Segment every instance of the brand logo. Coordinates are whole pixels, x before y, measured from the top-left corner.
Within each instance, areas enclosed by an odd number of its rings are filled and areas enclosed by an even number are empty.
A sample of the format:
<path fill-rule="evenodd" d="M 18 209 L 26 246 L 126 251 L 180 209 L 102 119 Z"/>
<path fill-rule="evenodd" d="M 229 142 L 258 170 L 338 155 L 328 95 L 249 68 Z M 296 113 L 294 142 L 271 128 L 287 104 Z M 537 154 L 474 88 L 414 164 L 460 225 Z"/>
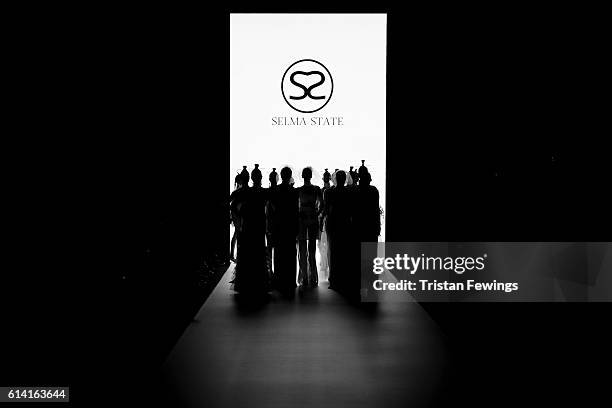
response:
<path fill-rule="evenodd" d="M 302 113 L 313 113 L 323 108 L 330 101 L 333 91 L 333 80 L 329 71 L 324 65 L 319 62 L 312 59 L 302 59 L 290 65 L 283 75 L 281 83 L 281 89 L 283 97 L 289 106 L 295 110 Z"/>

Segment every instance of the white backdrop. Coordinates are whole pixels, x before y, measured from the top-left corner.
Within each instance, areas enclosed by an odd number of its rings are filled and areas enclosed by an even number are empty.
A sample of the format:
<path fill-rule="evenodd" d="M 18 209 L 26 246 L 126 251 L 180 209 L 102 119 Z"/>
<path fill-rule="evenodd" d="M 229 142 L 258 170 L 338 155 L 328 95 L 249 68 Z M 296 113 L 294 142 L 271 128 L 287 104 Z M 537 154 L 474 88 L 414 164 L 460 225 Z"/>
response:
<path fill-rule="evenodd" d="M 268 186 L 268 174 L 274 166 L 278 173 L 285 164 L 293 168 L 296 187 L 302 184 L 301 169 L 311 165 L 316 172 L 312 182 L 322 186 L 321 178 L 324 168 L 348 170 L 351 164 L 357 170 L 364 158 L 373 178 L 373 183 L 380 191 L 381 207 L 385 208 L 386 66 L 386 14 L 230 14 L 230 166 L 232 189 L 234 176 L 247 164 L 249 172 L 259 162 L 264 178 L 264 187 Z M 334 87 L 332 98 L 326 106 L 318 112 L 307 114 L 296 112 L 287 105 L 281 93 L 281 80 L 284 72 L 292 63 L 305 58 L 315 59 L 325 65 L 333 77 Z M 272 126 L 272 117 L 286 117 L 324 117 L 341 116 L 344 124 L 340 127 L 298 126 Z M 384 220 L 382 238 L 384 239 Z"/>

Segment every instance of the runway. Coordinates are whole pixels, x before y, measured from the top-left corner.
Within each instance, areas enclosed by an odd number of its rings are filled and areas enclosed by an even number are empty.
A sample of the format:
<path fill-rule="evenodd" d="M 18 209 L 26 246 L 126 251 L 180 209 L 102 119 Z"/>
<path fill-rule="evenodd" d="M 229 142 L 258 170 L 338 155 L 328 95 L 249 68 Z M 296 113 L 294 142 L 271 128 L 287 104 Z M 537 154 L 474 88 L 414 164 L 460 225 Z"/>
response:
<path fill-rule="evenodd" d="M 331 407 L 425 406 L 431 401 L 447 364 L 446 352 L 441 331 L 417 303 L 350 304 L 346 299 L 329 289 L 326 281 L 321 282 L 318 288 L 305 291 L 296 290 L 294 299 L 284 299 L 272 293 L 269 300 L 260 304 L 243 303 L 230 288 L 233 265 L 228 270 L 171 352 L 162 370 L 166 406 L 195 407 Z"/>

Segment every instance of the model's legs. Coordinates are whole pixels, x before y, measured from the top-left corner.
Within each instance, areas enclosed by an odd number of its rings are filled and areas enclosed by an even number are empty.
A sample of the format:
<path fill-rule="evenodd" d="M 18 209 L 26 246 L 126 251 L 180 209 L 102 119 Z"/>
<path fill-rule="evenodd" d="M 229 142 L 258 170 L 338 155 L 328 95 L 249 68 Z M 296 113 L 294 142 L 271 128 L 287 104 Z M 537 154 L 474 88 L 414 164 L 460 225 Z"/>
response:
<path fill-rule="evenodd" d="M 298 253 L 299 267 L 298 282 L 302 285 L 307 286 L 309 281 L 308 276 L 308 270 L 307 247 L 307 239 L 298 239 L 298 248 L 299 252 Z"/>
<path fill-rule="evenodd" d="M 309 236 L 308 243 L 308 253 L 309 281 L 312 286 L 318 286 L 318 274 L 316 262 L 316 238 L 312 237 L 311 239 Z"/>
<path fill-rule="evenodd" d="M 236 260 L 235 254 L 235 250 L 237 239 L 237 235 L 238 233 L 236 229 L 234 229 L 234 230 L 231 241 L 230 255 L 230 259 L 235 262 Z"/>
<path fill-rule="evenodd" d="M 322 231 L 319 240 L 317 241 L 317 245 L 320 256 L 320 260 L 319 271 L 320 269 L 326 278 L 328 266 L 327 241 L 327 233 L 324 231 Z"/>

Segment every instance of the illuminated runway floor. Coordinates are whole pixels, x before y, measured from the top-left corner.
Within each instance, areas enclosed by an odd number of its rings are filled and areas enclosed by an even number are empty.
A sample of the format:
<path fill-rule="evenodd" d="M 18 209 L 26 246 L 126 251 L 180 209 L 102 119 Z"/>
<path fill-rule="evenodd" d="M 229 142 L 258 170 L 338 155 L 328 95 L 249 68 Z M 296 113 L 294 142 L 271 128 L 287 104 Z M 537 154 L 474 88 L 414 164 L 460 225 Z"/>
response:
<path fill-rule="evenodd" d="M 274 294 L 265 304 L 243 304 L 228 287 L 234 267 L 230 267 L 176 345 L 163 367 L 166 403 L 175 406 L 198 407 L 355 407 L 424 406 L 430 401 L 447 362 L 439 330 L 417 303 L 385 303 L 372 307 L 352 305 L 322 282 L 318 288 L 303 292 L 297 291 L 294 299 L 284 299 Z"/>

